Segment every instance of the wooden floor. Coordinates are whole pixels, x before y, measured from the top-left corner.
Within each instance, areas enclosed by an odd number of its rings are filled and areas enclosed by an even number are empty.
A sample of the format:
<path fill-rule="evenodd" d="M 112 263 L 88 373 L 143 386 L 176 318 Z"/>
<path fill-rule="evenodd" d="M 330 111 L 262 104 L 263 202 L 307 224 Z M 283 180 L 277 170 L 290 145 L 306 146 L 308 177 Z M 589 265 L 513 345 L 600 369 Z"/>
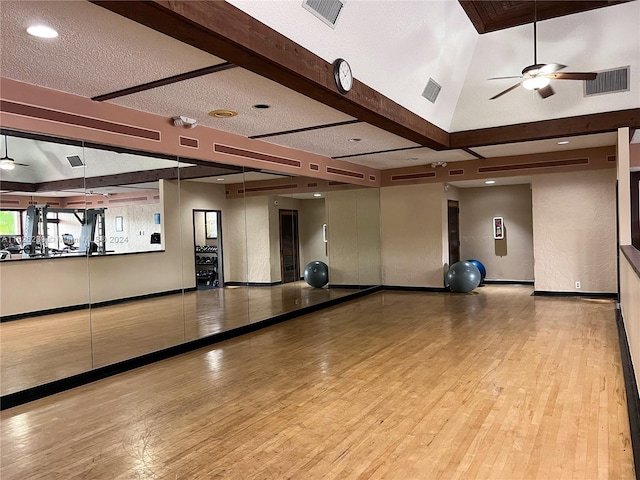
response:
<path fill-rule="evenodd" d="M 312 288 L 303 281 L 269 287 L 226 287 L 222 289 L 200 290 L 101 307 L 17 320 L 0 324 L 0 394 L 4 395 L 55 380 L 206 336 L 236 328 L 304 307 L 321 303 L 353 293 L 353 289 L 324 289 Z"/>
<path fill-rule="evenodd" d="M 381 292 L 190 353 L 2 412 L 1 419 L 1 479 L 401 479 L 632 479 L 634 472 L 613 305 L 612 301 L 532 297 L 530 287 L 487 286 L 472 294 Z"/>

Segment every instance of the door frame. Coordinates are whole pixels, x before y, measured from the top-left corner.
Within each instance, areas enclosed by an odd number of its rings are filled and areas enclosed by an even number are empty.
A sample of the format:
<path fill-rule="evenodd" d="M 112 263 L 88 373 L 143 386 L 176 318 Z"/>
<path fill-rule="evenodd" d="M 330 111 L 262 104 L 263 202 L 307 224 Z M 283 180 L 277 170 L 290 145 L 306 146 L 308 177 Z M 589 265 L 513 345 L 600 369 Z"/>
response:
<path fill-rule="evenodd" d="M 281 283 L 290 283 L 285 281 L 284 260 L 283 237 L 283 217 L 295 217 L 295 222 L 293 222 L 294 250 L 295 265 L 294 276 L 294 281 L 300 280 L 300 256 L 299 233 L 299 219 L 298 210 L 292 209 L 279 209 L 279 231 L 280 255 Z"/>
<path fill-rule="evenodd" d="M 459 204 L 459 200 L 453 200 L 447 199 L 447 227 L 448 249 L 449 250 L 448 255 L 449 265 L 455 263 L 460 260 L 460 233 Z M 457 237 L 457 244 L 454 248 L 457 252 L 458 259 L 456 262 L 452 262 L 452 249 L 451 236 L 452 234 L 451 225 L 449 221 L 450 215 L 450 211 L 453 207 L 456 209 Z"/>

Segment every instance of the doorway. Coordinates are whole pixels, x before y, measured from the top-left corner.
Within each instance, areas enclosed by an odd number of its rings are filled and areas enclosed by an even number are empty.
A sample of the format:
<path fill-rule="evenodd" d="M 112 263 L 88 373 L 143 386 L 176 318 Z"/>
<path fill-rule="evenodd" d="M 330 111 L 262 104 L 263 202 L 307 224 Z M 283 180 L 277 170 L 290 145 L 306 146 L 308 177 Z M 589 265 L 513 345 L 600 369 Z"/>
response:
<path fill-rule="evenodd" d="M 448 200 L 448 222 L 449 256 L 449 265 L 452 265 L 460 260 L 460 250 L 459 227 L 459 201 Z"/>
<path fill-rule="evenodd" d="M 196 287 L 199 289 L 206 289 L 217 288 L 224 285 L 222 266 L 222 233 L 221 210 L 198 210 L 194 209 L 193 214 L 194 246 L 194 258 Z"/>
<path fill-rule="evenodd" d="M 281 275 L 282 283 L 288 283 L 300 280 L 299 254 L 299 243 L 298 214 L 298 210 L 279 210 L 280 249 L 281 263 Z"/>

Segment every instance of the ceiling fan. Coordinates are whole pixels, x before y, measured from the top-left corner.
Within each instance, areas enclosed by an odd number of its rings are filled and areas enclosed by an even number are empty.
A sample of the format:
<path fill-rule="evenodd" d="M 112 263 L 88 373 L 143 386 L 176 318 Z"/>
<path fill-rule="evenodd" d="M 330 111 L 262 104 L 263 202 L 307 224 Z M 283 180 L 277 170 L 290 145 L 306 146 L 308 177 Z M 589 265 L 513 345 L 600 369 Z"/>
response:
<path fill-rule="evenodd" d="M 534 63 L 524 68 L 520 76 L 494 77 L 488 80 L 520 78 L 521 81 L 492 97 L 490 100 L 496 99 L 522 85 L 525 89 L 537 91 L 542 98 L 547 98 L 555 93 L 550 84 L 551 79 L 566 80 L 593 80 L 597 77 L 597 73 L 593 72 L 569 72 L 557 73 L 567 66 L 555 63 L 545 64 L 539 64 L 537 61 L 537 39 L 536 6 L 534 1 L 534 19 L 533 23 L 534 39 Z"/>
<path fill-rule="evenodd" d="M 5 134 L 5 152 L 4 156 L 0 160 L 0 169 L 5 170 L 13 170 L 17 166 L 23 166 L 28 167 L 28 165 L 19 163 L 12 158 L 8 157 L 8 150 L 7 137 Z"/>

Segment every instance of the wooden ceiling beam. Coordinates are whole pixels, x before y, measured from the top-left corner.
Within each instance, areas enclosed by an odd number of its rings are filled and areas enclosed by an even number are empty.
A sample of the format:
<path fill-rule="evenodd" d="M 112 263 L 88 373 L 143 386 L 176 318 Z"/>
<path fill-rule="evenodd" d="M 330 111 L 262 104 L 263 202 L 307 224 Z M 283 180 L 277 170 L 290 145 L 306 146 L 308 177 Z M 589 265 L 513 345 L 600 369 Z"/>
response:
<path fill-rule="evenodd" d="M 353 87 L 346 95 L 339 94 L 335 84 L 332 65 L 271 28 L 263 24 L 227 2 L 197 0 L 180 2 L 156 0 L 152 1 L 113 1 L 95 0 L 91 2 L 116 13 L 276 82 L 339 111 L 404 138 L 436 150 L 449 148 L 449 137 L 448 133 L 355 79 Z"/>
<path fill-rule="evenodd" d="M 456 149 L 461 149 L 492 145 L 530 141 L 540 140 L 568 136 L 602 133 L 614 131 L 621 127 L 640 128 L 640 108 L 616 111 L 526 123 L 464 131 L 450 133 L 450 147 Z"/>

